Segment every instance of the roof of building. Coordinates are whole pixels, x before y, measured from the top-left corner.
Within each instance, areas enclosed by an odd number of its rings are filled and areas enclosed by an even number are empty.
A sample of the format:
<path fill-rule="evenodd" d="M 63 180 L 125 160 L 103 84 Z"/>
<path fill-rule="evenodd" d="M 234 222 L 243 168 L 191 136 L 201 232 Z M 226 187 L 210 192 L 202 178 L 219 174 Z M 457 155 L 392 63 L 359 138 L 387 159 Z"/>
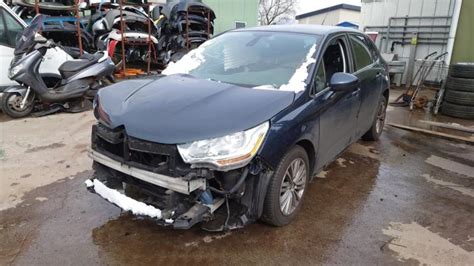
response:
<path fill-rule="evenodd" d="M 319 35 L 326 35 L 331 34 L 337 32 L 360 32 L 354 29 L 335 26 L 316 25 L 310 24 L 288 24 L 286 25 L 276 25 L 262 26 L 246 28 L 237 29 L 232 31 L 261 31 L 284 32 L 288 32 L 308 34 Z"/>
<path fill-rule="evenodd" d="M 340 9 L 345 9 L 355 11 L 361 11 L 361 7 L 359 6 L 347 4 L 340 4 L 321 9 L 306 13 L 301 14 L 296 16 L 296 18 L 297 20 L 313 16 L 329 12 Z"/>

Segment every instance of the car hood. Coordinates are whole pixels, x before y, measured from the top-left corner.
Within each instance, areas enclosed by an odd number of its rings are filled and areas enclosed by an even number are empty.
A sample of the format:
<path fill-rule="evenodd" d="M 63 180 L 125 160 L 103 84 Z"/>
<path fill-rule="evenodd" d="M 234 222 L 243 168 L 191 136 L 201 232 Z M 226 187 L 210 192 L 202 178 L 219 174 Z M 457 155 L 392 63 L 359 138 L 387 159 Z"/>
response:
<path fill-rule="evenodd" d="M 98 96 L 101 107 L 109 117 L 111 128 L 123 126 L 129 136 L 145 140 L 166 144 L 176 144 L 224 136 L 251 128 L 265 122 L 290 105 L 293 101 L 295 96 L 294 92 L 242 87 L 236 85 L 195 78 L 189 75 L 178 74 L 160 77 L 156 79 L 142 79 L 122 81 L 99 91 Z"/>

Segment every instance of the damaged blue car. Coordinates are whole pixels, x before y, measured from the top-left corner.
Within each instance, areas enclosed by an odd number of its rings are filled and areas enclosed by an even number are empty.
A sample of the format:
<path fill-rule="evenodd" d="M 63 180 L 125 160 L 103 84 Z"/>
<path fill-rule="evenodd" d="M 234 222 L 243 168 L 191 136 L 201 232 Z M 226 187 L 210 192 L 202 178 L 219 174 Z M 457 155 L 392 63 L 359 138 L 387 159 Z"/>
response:
<path fill-rule="evenodd" d="M 300 209 L 311 180 L 316 174 L 333 161 L 350 145 L 360 139 L 376 141 L 382 133 L 389 93 L 389 82 L 387 66 L 371 40 L 359 31 L 337 27 L 300 25 L 290 25 L 239 29 L 227 32 L 208 41 L 165 69 L 162 74 L 153 78 L 122 81 L 99 91 L 94 104 L 94 114 L 98 121 L 93 127 L 90 156 L 94 161 L 94 176 L 85 182 L 90 190 L 126 211 L 154 218 L 160 224 L 186 230 L 199 222 L 204 230 L 216 231 L 234 229 L 259 220 L 275 226 L 285 226 L 293 220 Z"/>

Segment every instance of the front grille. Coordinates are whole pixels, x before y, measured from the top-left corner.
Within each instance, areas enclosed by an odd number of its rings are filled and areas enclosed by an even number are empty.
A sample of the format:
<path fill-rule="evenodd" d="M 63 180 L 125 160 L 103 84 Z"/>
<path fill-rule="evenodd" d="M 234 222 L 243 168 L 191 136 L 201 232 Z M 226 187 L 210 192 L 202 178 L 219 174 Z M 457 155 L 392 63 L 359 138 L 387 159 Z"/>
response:
<path fill-rule="evenodd" d="M 183 176 L 190 171 L 190 167 L 184 163 L 179 155 L 176 145 L 164 144 L 147 141 L 128 136 L 123 128 L 112 130 L 100 124 L 95 124 L 92 130 L 92 148 L 114 159 L 131 166 L 145 170 L 174 177 Z"/>

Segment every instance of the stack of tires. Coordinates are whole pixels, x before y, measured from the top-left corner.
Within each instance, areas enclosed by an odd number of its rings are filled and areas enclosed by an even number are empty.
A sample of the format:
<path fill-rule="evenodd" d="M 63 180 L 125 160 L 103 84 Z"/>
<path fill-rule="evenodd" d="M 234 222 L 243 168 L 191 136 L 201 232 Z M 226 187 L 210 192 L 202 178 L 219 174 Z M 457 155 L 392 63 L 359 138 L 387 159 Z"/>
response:
<path fill-rule="evenodd" d="M 447 79 L 445 95 L 441 108 L 441 113 L 454 117 L 468 119 L 474 119 L 474 63 L 458 63 L 451 66 L 448 79 Z"/>

